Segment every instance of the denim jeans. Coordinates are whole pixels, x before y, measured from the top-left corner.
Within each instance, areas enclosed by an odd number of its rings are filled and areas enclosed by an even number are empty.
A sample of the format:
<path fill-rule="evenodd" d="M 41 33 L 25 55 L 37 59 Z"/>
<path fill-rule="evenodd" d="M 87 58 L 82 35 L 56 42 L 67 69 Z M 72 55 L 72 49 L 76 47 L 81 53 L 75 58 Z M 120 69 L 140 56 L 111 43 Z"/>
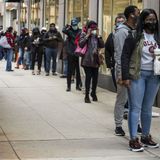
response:
<path fill-rule="evenodd" d="M 129 122 L 128 120 L 129 126 L 130 138 L 133 139 L 136 137 L 137 137 L 137 130 L 139 119 L 140 118 L 141 119 L 142 131 L 142 135 L 146 136 L 149 135 L 150 131 L 151 122 L 152 114 L 152 106 L 154 103 L 155 98 L 159 88 L 160 82 L 160 80 L 158 76 L 154 76 L 154 75 L 153 71 L 146 71 L 142 70 L 141 73 L 140 78 L 137 80 L 133 80 L 132 79 L 130 88 L 128 89 L 129 105 Z"/>
<path fill-rule="evenodd" d="M 65 75 L 66 77 L 67 73 L 68 63 L 67 59 L 64 59 L 63 62 L 63 75 Z"/>
<path fill-rule="evenodd" d="M 13 49 L 11 48 L 7 49 L 6 50 L 6 57 L 5 58 L 7 62 L 6 67 L 6 71 L 10 71 L 12 69 L 12 65 L 13 53 Z"/>
<path fill-rule="evenodd" d="M 24 49 L 23 48 L 19 48 L 18 60 L 17 64 L 19 65 L 23 64 L 24 56 Z"/>
<path fill-rule="evenodd" d="M 31 52 L 29 51 L 25 51 L 24 56 L 24 64 L 30 68 L 31 66 Z"/>
<path fill-rule="evenodd" d="M 50 67 L 51 61 L 52 59 L 52 72 L 56 72 L 56 62 L 58 49 L 50 48 L 46 48 L 45 52 L 46 56 L 46 72 L 49 73 L 50 71 Z"/>

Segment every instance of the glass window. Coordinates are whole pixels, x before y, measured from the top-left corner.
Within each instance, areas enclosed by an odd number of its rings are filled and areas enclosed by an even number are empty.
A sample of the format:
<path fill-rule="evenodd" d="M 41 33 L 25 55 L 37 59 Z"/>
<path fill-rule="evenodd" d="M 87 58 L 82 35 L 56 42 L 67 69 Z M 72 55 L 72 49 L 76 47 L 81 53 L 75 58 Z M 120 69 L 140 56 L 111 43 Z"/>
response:
<path fill-rule="evenodd" d="M 88 19 L 89 13 L 89 7 L 88 9 L 89 4 L 89 0 L 68 0 L 68 2 L 67 7 L 68 5 L 67 14 L 67 23 L 70 23 L 72 18 L 74 17 L 78 17 L 81 21 L 80 25 L 83 25 L 86 21 Z"/>
<path fill-rule="evenodd" d="M 142 0 L 131 0 L 131 3 L 136 6 L 141 10 L 143 9 L 143 4 Z"/>
<path fill-rule="evenodd" d="M 58 22 L 58 14 L 59 4 L 59 0 L 46 0 L 45 3 L 45 24 L 47 28 L 48 28 L 48 27 L 50 23 L 54 23 L 57 24 Z"/>
<path fill-rule="evenodd" d="M 112 6 L 112 2 L 109 0 L 104 0 L 103 5 L 103 34 L 102 34 L 104 39 L 106 39 L 111 31 L 112 26 L 111 25 L 111 20 Z"/>
<path fill-rule="evenodd" d="M 23 2 L 19 5 L 21 5 L 20 9 L 21 7 L 20 14 L 20 23 L 21 27 L 19 28 L 25 27 L 27 22 L 27 7 L 25 3 Z"/>
<path fill-rule="evenodd" d="M 39 27 L 40 23 L 40 0 L 31 0 L 31 28 L 38 27 Z"/>

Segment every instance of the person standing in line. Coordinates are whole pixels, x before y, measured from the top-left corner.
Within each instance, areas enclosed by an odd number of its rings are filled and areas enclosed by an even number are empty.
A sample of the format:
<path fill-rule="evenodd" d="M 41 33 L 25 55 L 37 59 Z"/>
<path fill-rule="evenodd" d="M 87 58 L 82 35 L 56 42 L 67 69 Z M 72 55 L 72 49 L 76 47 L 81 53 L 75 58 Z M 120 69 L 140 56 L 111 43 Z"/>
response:
<path fill-rule="evenodd" d="M 31 67 L 31 38 L 29 34 L 29 30 L 26 28 L 25 34 L 24 47 L 24 70 L 29 70 Z"/>
<path fill-rule="evenodd" d="M 35 75 L 35 70 L 34 72 L 35 66 L 35 64 L 37 60 L 39 52 L 39 48 L 40 40 L 39 42 L 40 38 L 40 33 L 39 28 L 35 27 L 37 28 L 35 28 L 32 30 L 31 43 L 31 60 L 32 62 L 31 63 L 32 75 Z M 41 68 L 38 68 L 37 72 L 38 74 L 41 70 Z M 39 59 L 38 62 L 39 64 Z"/>
<path fill-rule="evenodd" d="M 45 44 L 44 39 L 46 35 L 47 31 L 46 27 L 42 27 L 41 30 L 40 42 L 42 45 L 40 51 L 42 55 L 42 59 L 44 63 L 44 70 L 46 73 L 46 59 L 45 48 Z"/>
<path fill-rule="evenodd" d="M 57 75 L 56 70 L 57 65 L 56 63 L 58 50 L 58 46 L 60 42 L 63 42 L 62 36 L 61 35 L 56 28 L 55 24 L 51 22 L 49 30 L 46 34 L 44 40 L 45 45 L 46 49 L 45 51 L 46 57 L 46 76 L 49 76 L 50 69 L 51 59 L 52 61 L 52 75 L 56 76 Z"/>
<path fill-rule="evenodd" d="M 152 107 L 160 85 L 160 76 L 154 74 L 154 57 L 155 59 L 154 51 L 156 48 L 160 48 L 159 24 L 156 12 L 152 9 L 145 9 L 140 13 L 139 21 L 137 26 L 136 39 L 131 35 L 126 39 L 123 50 L 121 59 L 122 63 L 122 75 L 123 85 L 128 88 L 129 106 L 129 131 L 130 135 L 129 148 L 131 151 L 138 152 L 143 151 L 145 147 L 154 148 L 158 148 L 159 144 L 153 141 L 150 131 L 152 115 Z M 139 116 L 141 120 L 142 132 L 140 142 L 137 136 L 137 129 L 139 120 Z"/>
<path fill-rule="evenodd" d="M 6 53 L 5 57 L 7 62 L 6 67 L 6 71 L 10 72 L 15 70 L 12 70 L 12 63 L 13 55 L 14 41 L 14 36 L 12 35 L 13 29 L 13 27 L 9 27 L 6 32 L 5 35 L 7 39 L 8 43 L 9 44 L 11 48 L 6 48 L 5 51 L 6 52 L 5 55 Z"/>
<path fill-rule="evenodd" d="M 122 84 L 121 65 L 121 59 L 122 51 L 125 39 L 126 39 L 130 32 L 133 32 L 134 34 L 137 22 L 137 19 L 139 15 L 139 9 L 135 6 L 131 5 L 127 7 L 126 7 L 124 11 L 124 14 L 126 18 L 126 22 L 118 27 L 114 35 L 114 48 L 115 70 L 115 75 L 117 86 L 117 95 L 114 109 L 114 113 L 115 127 L 116 125 L 115 131 L 115 135 L 120 136 L 125 136 L 125 133 L 122 127 L 123 118 L 124 112 L 124 107 L 128 99 L 127 90 Z"/>
<path fill-rule="evenodd" d="M 71 82 L 73 73 L 76 72 L 76 90 L 82 91 L 81 90 L 80 84 L 81 82 L 80 70 L 79 61 L 79 57 L 74 54 L 74 52 L 76 48 L 75 40 L 77 36 L 79 36 L 81 32 L 81 29 L 79 29 L 78 24 L 79 22 L 77 18 L 73 18 L 71 21 L 71 25 L 68 25 L 68 24 L 63 28 L 62 32 L 67 35 L 66 46 L 67 60 L 68 62 L 67 67 L 68 65 L 67 72 L 67 87 L 66 91 L 68 92 L 71 91 Z"/>
<path fill-rule="evenodd" d="M 84 69 L 85 73 L 85 97 L 84 99 L 85 103 L 91 103 L 89 95 L 90 93 L 90 87 L 92 83 L 92 86 L 91 96 L 93 100 L 94 101 L 98 101 L 98 99 L 96 93 L 97 86 L 98 80 L 99 68 L 100 64 L 99 57 L 99 49 L 104 48 L 104 42 L 102 38 L 99 34 L 97 22 L 90 20 L 86 25 L 86 32 L 82 32 L 80 36 L 79 45 L 82 49 L 87 43 L 87 50 L 85 54 L 82 58 L 82 60 L 81 64 Z"/>
<path fill-rule="evenodd" d="M 117 86 L 115 76 L 115 67 L 114 52 L 114 44 L 113 40 L 114 38 L 114 34 L 119 26 L 125 22 L 125 18 L 124 14 L 118 14 L 116 18 L 115 19 L 115 26 L 114 30 L 115 30 L 114 32 L 110 33 L 105 43 L 105 60 L 107 68 L 109 68 L 111 72 L 113 83 L 115 87 L 116 91 L 117 90 Z"/>
<path fill-rule="evenodd" d="M 18 69 L 19 69 L 20 64 L 21 65 L 25 65 L 23 64 L 24 56 L 24 47 L 25 33 L 26 28 L 22 28 L 21 31 L 21 33 L 19 37 L 17 42 L 18 48 L 18 54 L 17 63 L 15 68 Z M 23 67 L 24 69 L 24 66 Z"/>

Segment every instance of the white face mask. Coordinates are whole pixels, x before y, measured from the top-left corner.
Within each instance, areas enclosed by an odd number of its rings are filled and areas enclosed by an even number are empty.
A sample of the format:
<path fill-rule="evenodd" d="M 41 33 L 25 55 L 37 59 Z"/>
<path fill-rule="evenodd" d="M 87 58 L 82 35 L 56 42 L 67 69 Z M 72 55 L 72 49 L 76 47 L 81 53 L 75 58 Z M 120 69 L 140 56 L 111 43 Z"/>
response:
<path fill-rule="evenodd" d="M 90 32 L 94 35 L 97 35 L 97 30 L 92 30 L 92 32 Z"/>
<path fill-rule="evenodd" d="M 77 30 L 78 28 L 78 26 L 72 26 L 73 30 Z"/>

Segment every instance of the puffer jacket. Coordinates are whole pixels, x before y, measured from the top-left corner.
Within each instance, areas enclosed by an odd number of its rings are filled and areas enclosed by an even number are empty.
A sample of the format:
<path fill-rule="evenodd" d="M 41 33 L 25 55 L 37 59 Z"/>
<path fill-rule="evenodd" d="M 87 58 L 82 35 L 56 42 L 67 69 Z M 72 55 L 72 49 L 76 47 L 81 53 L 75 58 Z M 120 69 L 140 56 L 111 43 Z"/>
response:
<path fill-rule="evenodd" d="M 97 51 L 101 48 L 104 48 L 104 42 L 102 38 L 103 37 L 97 37 L 96 35 L 95 39 L 97 40 L 97 48 L 94 49 L 94 52 L 92 46 L 94 45 L 90 43 L 92 43 L 92 38 L 94 38 L 92 34 L 88 39 L 86 36 L 87 34 L 84 32 L 82 32 L 80 36 L 79 45 L 82 49 L 85 45 L 86 43 L 87 45 L 87 50 L 85 54 L 82 58 L 82 63 L 80 64 L 84 67 L 89 67 L 98 68 L 100 66 L 99 57 L 99 51 Z"/>

